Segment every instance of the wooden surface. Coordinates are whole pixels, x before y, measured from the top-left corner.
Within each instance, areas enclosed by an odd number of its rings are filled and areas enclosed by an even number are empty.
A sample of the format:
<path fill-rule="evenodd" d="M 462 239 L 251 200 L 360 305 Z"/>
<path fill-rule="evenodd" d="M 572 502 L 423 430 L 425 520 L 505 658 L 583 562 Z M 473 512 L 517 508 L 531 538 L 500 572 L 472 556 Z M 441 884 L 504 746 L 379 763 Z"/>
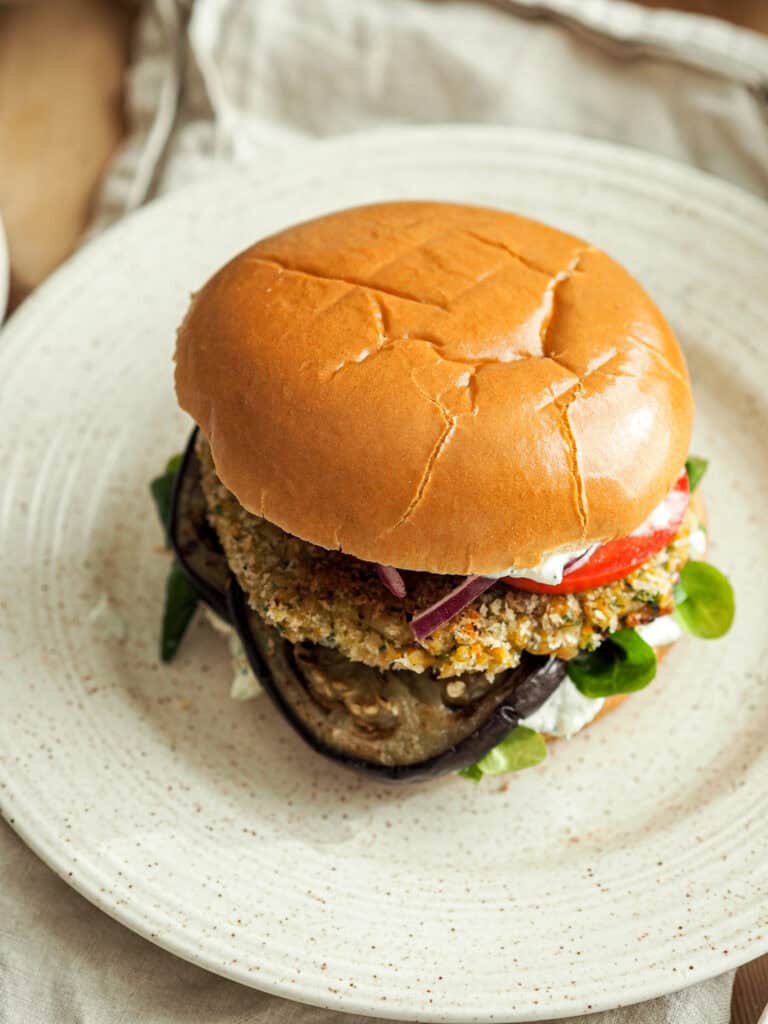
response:
<path fill-rule="evenodd" d="M 647 6 L 657 8 L 675 9 L 724 19 L 745 27 L 768 33 L 768 0 L 635 0 Z"/>
<path fill-rule="evenodd" d="M 127 60 L 134 4 L 105 0 L 46 0 L 0 9 L 0 206 L 11 248 L 13 301 L 17 302 L 73 250 L 84 228 L 100 178 L 125 129 L 122 108 L 123 71 Z M 644 0 L 650 7 L 688 10 L 726 19 L 768 33 L 768 0 Z M 768 1001 L 768 955 L 738 970 L 732 1005 L 732 1024 L 755 1024 Z"/>
<path fill-rule="evenodd" d="M 47 2 L 0 7 L 0 208 L 12 257 L 12 303 L 18 301 L 72 251 L 87 221 L 92 200 L 106 164 L 123 131 L 122 89 L 130 16 L 129 7 L 100 0 L 51 0 Z"/>

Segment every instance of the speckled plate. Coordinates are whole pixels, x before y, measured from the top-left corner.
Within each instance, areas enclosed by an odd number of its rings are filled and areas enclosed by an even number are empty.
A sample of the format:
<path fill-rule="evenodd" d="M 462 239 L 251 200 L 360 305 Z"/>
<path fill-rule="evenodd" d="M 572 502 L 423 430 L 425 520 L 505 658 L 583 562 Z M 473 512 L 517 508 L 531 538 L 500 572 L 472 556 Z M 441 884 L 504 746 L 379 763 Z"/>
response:
<path fill-rule="evenodd" d="M 765 542 L 768 345 L 768 211 L 758 201 L 684 168 L 603 144 L 497 129 L 426 130 L 370 136 L 298 151 L 267 180 L 236 172 L 151 205 L 84 249 L 18 312 L 0 339 L 0 461 L 1 467 L 0 795 L 5 815 L 36 852 L 99 907 L 153 941 L 224 976 L 299 1000 L 375 1015 L 426 1020 L 538 1020 L 644 1000 L 730 968 L 768 949 L 768 659 L 768 546 Z M 653 686 L 570 743 L 557 744 L 542 767 L 478 787 L 456 777 L 407 789 L 385 788 L 333 768 L 305 749 L 263 698 L 246 705 L 230 702 L 226 646 L 203 620 L 196 623 L 179 659 L 168 668 L 155 657 L 166 566 L 146 482 L 186 437 L 190 425 L 174 406 L 171 365 L 174 332 L 190 293 L 223 260 L 265 232 L 339 206 L 396 196 L 441 197 L 509 207 L 576 231 L 616 254 L 647 285 L 676 327 L 687 352 L 698 402 L 695 450 L 710 457 L 711 555 L 734 579 L 740 607 L 735 628 L 723 642 L 681 641 Z"/>

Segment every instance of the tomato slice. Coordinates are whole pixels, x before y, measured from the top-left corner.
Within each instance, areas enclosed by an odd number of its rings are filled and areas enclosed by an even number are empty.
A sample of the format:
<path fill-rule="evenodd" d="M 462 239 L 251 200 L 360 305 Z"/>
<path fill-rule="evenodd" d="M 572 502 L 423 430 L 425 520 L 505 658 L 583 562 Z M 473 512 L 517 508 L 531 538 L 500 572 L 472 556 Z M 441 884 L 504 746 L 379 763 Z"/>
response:
<path fill-rule="evenodd" d="M 566 572 L 560 584 L 550 585 L 523 578 L 504 577 L 504 582 L 512 587 L 530 592 L 560 594 L 584 591 L 623 578 L 668 544 L 676 534 L 684 517 L 689 498 L 688 475 L 683 471 L 672 489 L 662 503 L 632 535 L 608 542 L 598 547 L 588 561 L 570 573 Z M 658 528 L 654 525 L 660 521 L 665 524 Z"/>

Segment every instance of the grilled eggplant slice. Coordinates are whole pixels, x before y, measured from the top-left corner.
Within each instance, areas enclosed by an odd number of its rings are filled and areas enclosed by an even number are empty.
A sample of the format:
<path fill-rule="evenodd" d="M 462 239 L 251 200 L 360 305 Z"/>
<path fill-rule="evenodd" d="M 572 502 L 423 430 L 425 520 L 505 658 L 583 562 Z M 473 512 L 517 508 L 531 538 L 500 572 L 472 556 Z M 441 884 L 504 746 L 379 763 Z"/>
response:
<path fill-rule="evenodd" d="M 204 602 L 225 621 L 229 622 L 227 589 L 231 573 L 217 536 L 207 519 L 205 498 L 200 481 L 200 468 L 195 449 L 198 428 L 194 429 L 188 442 L 175 479 L 170 513 L 169 536 L 177 561 L 188 580 Z"/>
<path fill-rule="evenodd" d="M 230 616 L 255 674 L 279 710 L 311 748 L 337 763 L 385 781 L 416 781 L 430 779 L 475 763 L 507 735 L 522 719 L 540 707 L 566 677 L 565 661 L 525 654 L 521 666 L 504 674 L 474 701 L 456 706 L 445 699 L 451 687 L 442 687 L 434 678 L 407 671 L 382 672 L 348 660 L 338 653 L 313 644 L 294 645 L 284 640 L 248 606 L 247 598 L 234 578 L 229 587 Z"/>
<path fill-rule="evenodd" d="M 215 532 L 208 522 L 195 447 L 197 428 L 191 435 L 175 480 L 170 521 L 170 538 L 179 565 L 203 601 L 237 631 L 254 674 L 279 711 L 311 748 L 338 764 L 383 781 L 415 781 L 431 779 L 475 763 L 507 735 L 519 721 L 539 708 L 566 677 L 565 661 L 524 654 L 522 664 L 491 683 L 482 676 L 468 676 L 440 682 L 430 676 L 406 671 L 381 671 L 350 661 L 335 651 L 313 644 L 290 644 L 249 607 L 245 595 L 229 567 Z"/>

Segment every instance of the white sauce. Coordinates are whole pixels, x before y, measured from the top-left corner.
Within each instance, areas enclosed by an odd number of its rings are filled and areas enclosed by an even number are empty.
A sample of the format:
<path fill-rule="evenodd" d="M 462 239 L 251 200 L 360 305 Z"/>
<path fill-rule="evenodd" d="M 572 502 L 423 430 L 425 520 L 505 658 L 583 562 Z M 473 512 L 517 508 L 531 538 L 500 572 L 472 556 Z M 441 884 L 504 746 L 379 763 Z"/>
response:
<path fill-rule="evenodd" d="M 488 578 L 497 579 L 504 577 L 529 579 L 536 582 L 551 585 L 562 583 L 565 566 L 579 559 L 579 567 L 587 563 L 599 544 L 593 544 L 590 548 L 577 550 L 556 552 L 546 557 L 536 566 L 528 568 L 510 568 L 496 574 L 485 574 Z M 681 518 L 688 500 L 687 492 L 672 489 L 654 509 L 647 518 L 630 536 L 648 536 L 660 530 L 668 528 L 671 523 Z M 700 557 L 693 549 L 695 535 L 704 531 L 696 531 L 692 536 L 692 557 Z"/>
<path fill-rule="evenodd" d="M 604 704 L 604 698 L 589 698 L 582 695 L 571 680 L 567 676 L 557 689 L 535 713 L 522 720 L 521 724 L 537 731 L 562 738 L 569 739 L 595 718 Z"/>
<path fill-rule="evenodd" d="M 240 647 L 239 655 L 234 652 L 233 645 L 229 644 L 232 652 L 232 662 L 234 675 L 230 690 L 230 698 L 237 701 L 248 701 L 260 696 L 263 691 L 246 661 L 242 647 Z"/>
<path fill-rule="evenodd" d="M 238 701 L 246 701 L 259 696 L 263 691 L 251 669 L 239 638 L 234 630 L 214 613 L 206 607 L 205 612 L 207 620 L 214 630 L 227 637 L 232 664 L 233 678 L 230 690 L 231 698 Z"/>
<path fill-rule="evenodd" d="M 568 677 L 538 710 L 520 723 L 534 730 L 568 740 L 593 720 L 604 705 L 604 698 L 593 699 L 583 696 Z M 681 628 L 671 614 L 657 618 L 650 623 L 636 627 L 637 632 L 650 646 L 659 647 L 676 642 L 682 635 Z"/>
<path fill-rule="evenodd" d="M 707 536 L 706 532 L 703 528 L 699 528 L 690 534 L 689 541 L 689 548 L 690 558 L 694 560 L 701 559 L 705 555 L 707 547 Z"/>
<path fill-rule="evenodd" d="M 97 603 L 88 614 L 88 621 L 94 632 L 102 638 L 121 641 L 125 638 L 127 631 L 125 622 L 111 604 L 107 593 L 102 593 Z"/>
<path fill-rule="evenodd" d="M 644 641 L 654 647 L 658 647 L 674 643 L 682 637 L 682 630 L 672 614 L 659 617 L 648 623 L 636 627 L 636 632 Z"/>
<path fill-rule="evenodd" d="M 688 492 L 672 489 L 666 496 L 654 509 L 647 518 L 630 536 L 648 536 L 660 530 L 669 528 L 670 524 L 682 518 L 688 501 Z"/>
<path fill-rule="evenodd" d="M 582 548 L 577 550 L 563 551 L 551 554 L 536 566 L 529 568 L 516 568 L 512 567 L 495 574 L 485 574 L 488 578 L 499 579 L 504 577 L 521 578 L 529 579 L 539 583 L 554 585 L 562 582 L 564 569 L 567 564 L 594 550 L 598 545 L 593 545 L 591 549 Z"/>

